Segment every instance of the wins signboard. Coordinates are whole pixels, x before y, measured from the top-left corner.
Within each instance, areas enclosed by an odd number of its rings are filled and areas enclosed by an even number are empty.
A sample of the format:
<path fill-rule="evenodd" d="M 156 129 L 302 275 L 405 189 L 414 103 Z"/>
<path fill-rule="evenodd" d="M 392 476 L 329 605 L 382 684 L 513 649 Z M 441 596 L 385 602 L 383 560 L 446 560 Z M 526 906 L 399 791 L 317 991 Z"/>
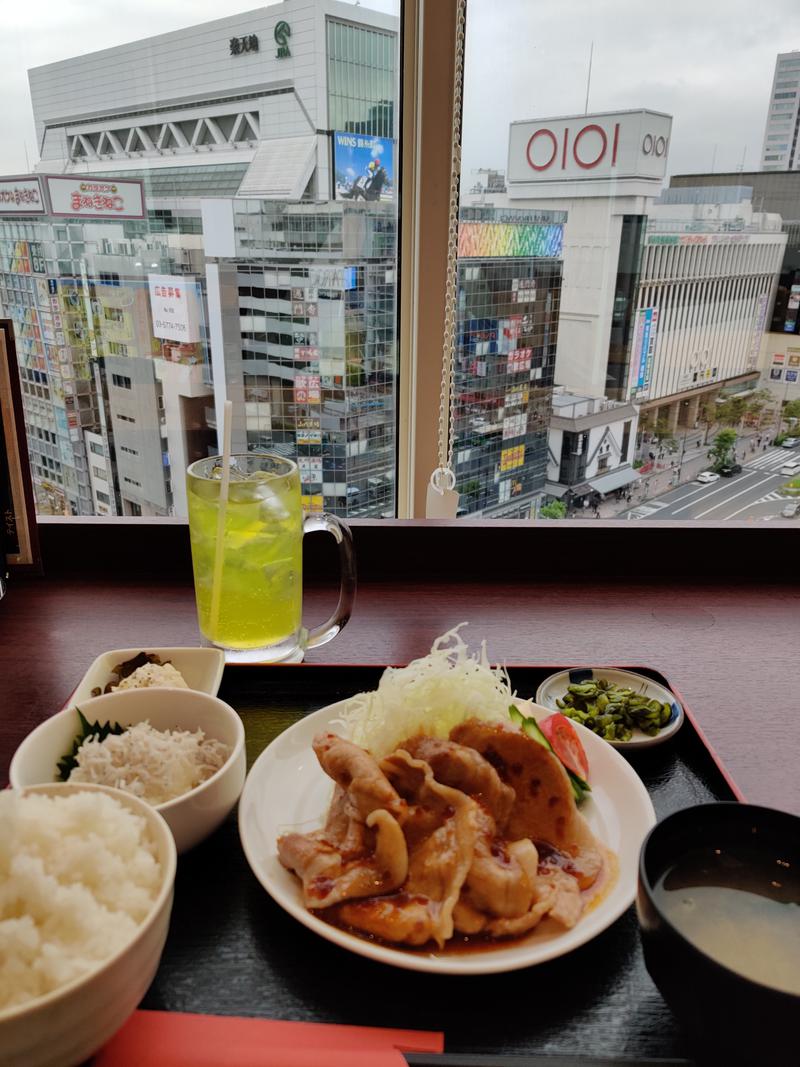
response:
<path fill-rule="evenodd" d="M 335 184 L 335 200 L 390 201 L 394 200 L 394 142 L 389 139 L 335 131 L 333 137 Z"/>

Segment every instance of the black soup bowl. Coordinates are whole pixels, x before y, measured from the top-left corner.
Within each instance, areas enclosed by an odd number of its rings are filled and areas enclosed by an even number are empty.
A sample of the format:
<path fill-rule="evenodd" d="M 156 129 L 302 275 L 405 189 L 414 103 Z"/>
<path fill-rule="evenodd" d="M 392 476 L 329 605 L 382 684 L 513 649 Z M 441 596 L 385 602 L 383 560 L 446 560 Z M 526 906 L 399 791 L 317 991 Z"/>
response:
<path fill-rule="evenodd" d="M 637 907 L 646 967 L 660 992 L 685 1029 L 694 1049 L 704 1062 L 748 1064 L 800 1062 L 800 994 L 786 990 L 786 971 L 781 979 L 774 979 L 770 953 L 760 953 L 757 980 L 746 975 L 754 966 L 746 955 L 760 939 L 753 940 L 754 923 L 741 920 L 740 901 L 754 905 L 761 934 L 771 938 L 778 927 L 769 925 L 780 920 L 781 944 L 800 946 L 800 818 L 784 812 L 730 801 L 694 806 L 669 815 L 652 829 L 641 847 Z M 705 920 L 709 910 L 696 902 L 709 901 L 708 890 L 723 913 L 729 901 L 733 905 L 722 926 Z M 708 949 L 707 930 L 716 925 L 722 936 L 725 963 L 719 962 L 720 944 Z M 764 897 L 791 909 L 777 916 L 768 902 L 766 916 L 760 914 Z M 675 901 L 683 908 L 698 908 L 689 932 Z M 755 896 L 716 894 L 717 887 L 742 889 Z M 704 887 L 700 894 L 691 890 L 699 883 Z M 788 987 L 798 989 L 792 978 Z"/>

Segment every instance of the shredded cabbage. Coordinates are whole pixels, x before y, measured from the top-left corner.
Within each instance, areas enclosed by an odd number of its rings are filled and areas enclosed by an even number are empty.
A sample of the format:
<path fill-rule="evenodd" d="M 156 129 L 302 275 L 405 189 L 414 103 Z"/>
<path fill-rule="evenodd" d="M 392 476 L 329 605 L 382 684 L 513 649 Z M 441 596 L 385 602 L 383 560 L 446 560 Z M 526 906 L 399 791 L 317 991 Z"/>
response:
<path fill-rule="evenodd" d="M 508 721 L 508 709 L 514 698 L 506 668 L 490 666 L 484 640 L 478 652 L 472 654 L 458 632 L 467 623 L 461 623 L 434 641 L 429 655 L 413 661 L 403 668 L 386 668 L 376 691 L 359 694 L 351 698 L 339 721 L 349 739 L 368 750 L 377 758 L 382 758 L 396 749 L 401 742 L 418 734 L 446 738 L 454 726 L 470 717 L 491 721 Z"/>

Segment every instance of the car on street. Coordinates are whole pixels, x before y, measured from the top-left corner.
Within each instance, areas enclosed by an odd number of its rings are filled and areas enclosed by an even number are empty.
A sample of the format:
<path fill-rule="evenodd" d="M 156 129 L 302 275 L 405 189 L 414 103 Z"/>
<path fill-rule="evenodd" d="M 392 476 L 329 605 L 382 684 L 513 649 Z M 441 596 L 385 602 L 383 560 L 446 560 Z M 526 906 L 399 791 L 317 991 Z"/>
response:
<path fill-rule="evenodd" d="M 800 474 L 800 458 L 789 460 L 781 466 L 779 473 L 783 476 L 792 476 Z"/>
<path fill-rule="evenodd" d="M 794 500 L 786 503 L 781 512 L 781 517 L 788 518 L 794 518 L 800 511 L 800 500 Z"/>
<path fill-rule="evenodd" d="M 792 437 L 788 437 L 781 442 L 781 447 L 786 448 L 792 448 L 796 447 L 799 442 L 800 444 L 800 438 Z"/>
<path fill-rule="evenodd" d="M 720 476 L 719 474 L 712 471 L 702 471 L 697 477 L 696 482 L 703 484 L 712 483 L 718 480 Z"/>
<path fill-rule="evenodd" d="M 719 469 L 719 474 L 723 477 L 732 477 L 742 472 L 742 465 L 737 463 L 721 466 Z"/>

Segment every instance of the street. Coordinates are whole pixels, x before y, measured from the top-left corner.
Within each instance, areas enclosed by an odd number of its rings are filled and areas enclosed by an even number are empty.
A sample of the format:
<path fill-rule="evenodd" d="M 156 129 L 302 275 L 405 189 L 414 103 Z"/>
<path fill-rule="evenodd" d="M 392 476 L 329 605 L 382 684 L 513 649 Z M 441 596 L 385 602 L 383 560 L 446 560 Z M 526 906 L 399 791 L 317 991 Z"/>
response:
<path fill-rule="evenodd" d="M 622 517 L 633 519 L 676 520 L 766 520 L 779 517 L 781 510 L 789 498 L 781 496 L 778 489 L 790 478 L 779 474 L 780 467 L 796 454 L 792 450 L 776 447 L 754 455 L 743 463 L 743 470 L 740 474 L 708 484 L 686 483 L 631 508 Z"/>

